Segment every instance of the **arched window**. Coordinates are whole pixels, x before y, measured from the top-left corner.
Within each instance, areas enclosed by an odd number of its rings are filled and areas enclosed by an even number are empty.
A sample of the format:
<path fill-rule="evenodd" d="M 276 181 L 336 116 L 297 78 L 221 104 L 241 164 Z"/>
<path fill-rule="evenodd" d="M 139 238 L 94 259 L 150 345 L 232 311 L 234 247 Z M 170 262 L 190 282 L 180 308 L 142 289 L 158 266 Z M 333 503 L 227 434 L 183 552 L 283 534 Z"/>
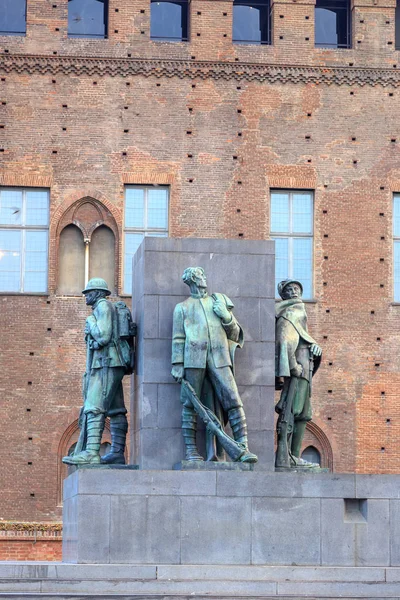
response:
<path fill-rule="evenodd" d="M 85 246 L 82 231 L 76 226 L 71 224 L 64 228 L 60 235 L 59 252 L 59 276 L 58 293 L 64 295 L 80 295 L 85 285 Z"/>
<path fill-rule="evenodd" d="M 315 47 L 341 48 L 351 48 L 351 12 L 349 0 L 316 0 L 315 11 Z"/>
<path fill-rule="evenodd" d="M 100 276 L 105 279 L 110 287 L 111 291 L 113 291 L 115 276 L 115 257 L 114 253 L 115 243 L 115 236 L 111 229 L 104 225 L 94 229 L 89 246 L 89 279 Z"/>
<path fill-rule="evenodd" d="M 151 12 L 150 33 L 151 39 L 162 41 L 188 41 L 188 0 L 182 0 L 170 1 L 162 0 L 151 0 Z"/>
<path fill-rule="evenodd" d="M 321 456 L 318 450 L 313 446 L 309 446 L 301 453 L 301 458 L 309 462 L 315 463 L 319 465 L 321 465 Z"/>
<path fill-rule="evenodd" d="M 270 11 L 270 0 L 234 0 L 233 5 L 233 26 L 232 39 L 234 43 L 253 44 L 271 44 Z"/>
<path fill-rule="evenodd" d="M 75 37 L 102 38 L 107 37 L 108 0 L 68 0 L 68 37 Z"/>

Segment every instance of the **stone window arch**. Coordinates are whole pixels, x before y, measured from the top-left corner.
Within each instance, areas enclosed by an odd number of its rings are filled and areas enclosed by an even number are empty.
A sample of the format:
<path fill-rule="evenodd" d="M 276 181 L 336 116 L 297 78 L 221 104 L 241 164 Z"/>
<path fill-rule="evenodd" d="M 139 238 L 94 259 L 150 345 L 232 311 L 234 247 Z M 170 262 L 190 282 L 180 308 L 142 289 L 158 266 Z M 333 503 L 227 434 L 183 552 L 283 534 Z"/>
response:
<path fill-rule="evenodd" d="M 108 209 L 99 201 L 89 197 L 85 197 L 77 201 L 64 213 L 59 222 L 57 235 L 58 243 L 57 294 L 62 295 L 79 295 L 89 279 L 93 277 L 101 277 L 106 280 L 113 295 L 117 290 L 118 264 L 118 248 L 119 238 L 117 224 Z"/>

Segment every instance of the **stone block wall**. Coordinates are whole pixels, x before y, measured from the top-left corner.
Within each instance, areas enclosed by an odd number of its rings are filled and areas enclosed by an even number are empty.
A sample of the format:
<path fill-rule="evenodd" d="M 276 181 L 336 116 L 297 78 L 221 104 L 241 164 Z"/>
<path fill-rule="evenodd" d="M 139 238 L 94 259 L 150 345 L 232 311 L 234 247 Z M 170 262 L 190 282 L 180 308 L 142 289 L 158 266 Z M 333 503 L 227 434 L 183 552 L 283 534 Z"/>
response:
<path fill-rule="evenodd" d="M 180 386 L 175 383 L 171 375 L 172 316 L 175 305 L 191 295 L 189 288 L 181 279 L 184 269 L 190 266 L 200 266 L 205 269 L 209 293 L 221 292 L 227 295 L 235 305 L 234 314 L 244 330 L 244 346 L 235 353 L 235 369 L 236 379 L 243 402 L 248 424 L 250 449 L 259 456 L 258 469 L 273 470 L 274 402 L 274 242 L 203 239 L 175 239 L 146 237 L 134 257 L 132 303 L 133 316 L 138 325 L 137 348 L 137 364 L 132 386 L 131 413 L 133 420 L 131 427 L 131 441 L 132 461 L 144 469 L 169 469 L 184 458 L 181 424 Z"/>

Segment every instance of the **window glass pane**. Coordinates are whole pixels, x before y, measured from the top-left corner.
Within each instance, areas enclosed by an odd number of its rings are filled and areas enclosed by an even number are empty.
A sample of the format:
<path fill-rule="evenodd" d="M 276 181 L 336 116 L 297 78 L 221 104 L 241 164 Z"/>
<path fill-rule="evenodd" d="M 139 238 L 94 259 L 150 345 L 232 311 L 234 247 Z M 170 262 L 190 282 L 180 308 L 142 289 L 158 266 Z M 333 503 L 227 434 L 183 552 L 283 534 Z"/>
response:
<path fill-rule="evenodd" d="M 295 233 L 312 233 L 312 196 L 308 193 L 293 193 L 292 216 L 292 231 Z"/>
<path fill-rule="evenodd" d="M 398 0 L 396 5 L 395 14 L 395 46 L 396 50 L 400 49 L 400 5 L 399 0 Z"/>
<path fill-rule="evenodd" d="M 348 0 L 317 0 L 315 11 L 315 45 L 322 47 L 343 47 L 345 48 L 350 47 L 350 8 Z"/>
<path fill-rule="evenodd" d="M 167 190 L 163 189 L 148 189 L 147 216 L 147 228 L 161 228 L 166 229 L 168 225 L 167 218 L 168 199 L 167 194 Z"/>
<path fill-rule="evenodd" d="M 144 235 L 140 233 L 125 233 L 125 249 L 124 272 L 124 292 L 128 294 L 132 294 L 132 260 L 135 253 L 137 249 L 141 243 L 143 239 Z"/>
<path fill-rule="evenodd" d="M 288 233 L 289 231 L 289 194 L 284 193 L 272 192 L 271 197 L 271 232 L 276 233 L 281 233 L 279 232 Z"/>
<path fill-rule="evenodd" d="M 394 299 L 396 302 L 400 302 L 400 242 L 395 242 L 394 245 Z"/>
<path fill-rule="evenodd" d="M 393 216 L 393 235 L 396 237 L 400 237 L 400 195 L 396 194 L 395 196 L 394 194 Z"/>
<path fill-rule="evenodd" d="M 322 8 L 315 8 L 315 44 L 320 45 L 337 47 L 338 42 L 337 29 L 337 13 L 333 10 Z"/>
<path fill-rule="evenodd" d="M 293 271 L 289 276 L 300 281 L 303 286 L 303 297 L 309 299 L 312 297 L 312 238 L 293 238 L 293 256 L 292 261 L 293 267 Z"/>
<path fill-rule="evenodd" d="M 24 287 L 24 292 L 45 292 L 47 289 L 47 244 L 48 236 L 47 231 L 25 231 L 25 254 Z"/>
<path fill-rule="evenodd" d="M 0 291 L 16 292 L 20 292 L 20 278 L 21 256 L 21 231 L 15 230 L 0 230 Z"/>
<path fill-rule="evenodd" d="M 261 18 L 260 9 L 252 6 L 238 5 L 234 3 L 233 8 L 233 41 L 240 41 L 258 43 L 262 42 L 261 33 Z"/>
<path fill-rule="evenodd" d="M 125 226 L 129 227 L 144 228 L 144 189 L 136 188 L 126 188 L 125 220 Z"/>
<path fill-rule="evenodd" d="M 25 222 L 26 225 L 37 225 L 48 226 L 48 217 L 49 207 L 48 192 L 44 191 L 40 191 L 26 190 L 26 199 Z"/>
<path fill-rule="evenodd" d="M 68 34 L 72 36 L 85 37 L 106 37 L 105 21 L 106 21 L 107 0 L 68 0 Z"/>
<path fill-rule="evenodd" d="M 26 31 L 26 0 L 1 0 L 0 5 L 0 33 L 16 33 L 24 34 Z"/>
<path fill-rule="evenodd" d="M 319 452 L 315 447 L 311 446 L 309 446 L 302 452 L 301 457 L 303 459 L 309 462 L 315 463 L 320 465 L 321 463 L 321 457 Z"/>
<path fill-rule="evenodd" d="M 187 40 L 187 2 L 177 3 L 161 1 L 151 1 L 151 15 L 150 34 L 152 39 Z"/>
<path fill-rule="evenodd" d="M 275 240 L 275 293 L 278 297 L 277 287 L 278 283 L 284 279 L 288 278 L 289 274 L 288 263 L 289 240 L 284 238 L 271 238 Z"/>
<path fill-rule="evenodd" d="M 22 223 L 22 191 L 16 190 L 2 190 L 0 196 L 0 224 L 5 225 L 18 225 Z"/>

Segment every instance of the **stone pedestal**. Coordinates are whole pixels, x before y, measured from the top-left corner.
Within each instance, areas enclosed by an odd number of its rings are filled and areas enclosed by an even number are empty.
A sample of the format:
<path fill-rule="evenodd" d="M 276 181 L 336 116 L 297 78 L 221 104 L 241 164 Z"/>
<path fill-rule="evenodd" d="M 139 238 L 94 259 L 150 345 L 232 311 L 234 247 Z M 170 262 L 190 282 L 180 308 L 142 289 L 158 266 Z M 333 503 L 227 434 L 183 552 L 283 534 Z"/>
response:
<path fill-rule="evenodd" d="M 191 266 L 202 266 L 205 270 L 210 293 L 219 292 L 226 294 L 235 304 L 234 313 L 244 330 L 245 341 L 243 349 L 238 349 L 235 358 L 236 378 L 247 416 L 250 450 L 260 457 L 255 470 L 274 470 L 274 243 L 270 241 L 258 241 L 186 238 L 182 239 L 146 237 L 135 254 L 133 268 L 132 313 L 138 326 L 137 347 L 137 366 L 132 385 L 131 412 L 133 420 L 130 429 L 132 454 L 130 462 L 137 464 L 143 469 L 171 469 L 184 458 L 184 452 L 181 428 L 181 404 L 179 398 L 180 386 L 174 382 L 170 373 L 171 365 L 172 316 L 175 305 L 189 296 L 189 288 L 181 280 L 184 269 Z"/>

